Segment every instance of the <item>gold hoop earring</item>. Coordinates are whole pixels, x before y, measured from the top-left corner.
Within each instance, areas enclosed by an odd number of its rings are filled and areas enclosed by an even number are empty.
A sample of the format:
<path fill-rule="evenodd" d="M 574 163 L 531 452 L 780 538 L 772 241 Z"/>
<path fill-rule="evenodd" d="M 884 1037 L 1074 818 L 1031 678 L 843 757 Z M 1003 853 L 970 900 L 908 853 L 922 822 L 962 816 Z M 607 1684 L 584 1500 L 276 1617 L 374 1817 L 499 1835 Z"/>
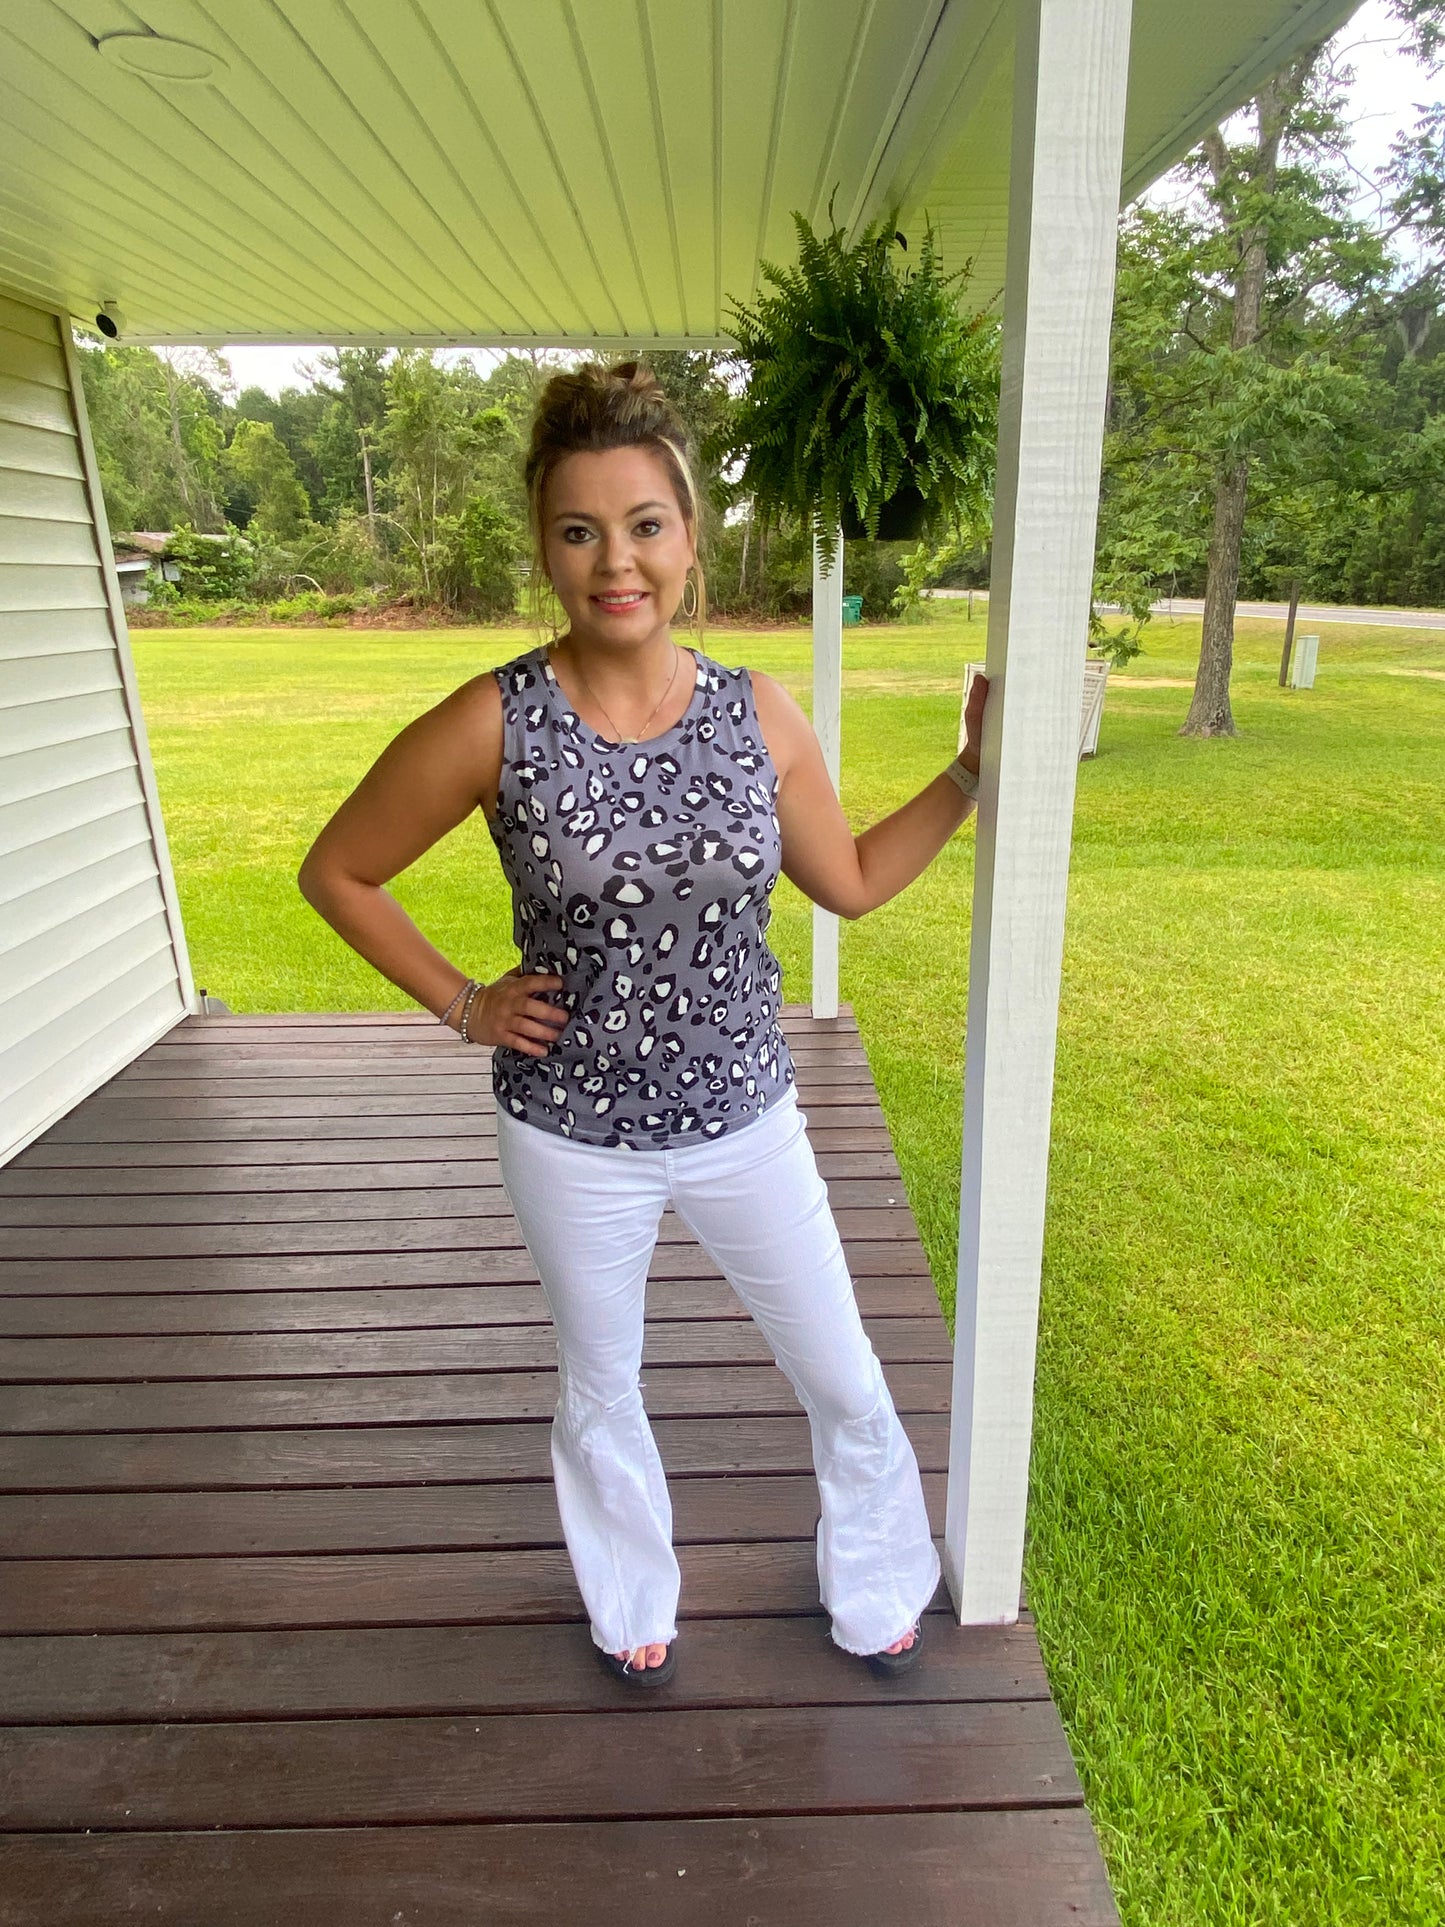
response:
<path fill-rule="evenodd" d="M 684 581 L 682 600 L 682 612 L 688 622 L 696 621 L 699 604 L 698 586 L 690 571 Z M 688 589 L 692 592 L 691 606 L 688 602 Z"/>

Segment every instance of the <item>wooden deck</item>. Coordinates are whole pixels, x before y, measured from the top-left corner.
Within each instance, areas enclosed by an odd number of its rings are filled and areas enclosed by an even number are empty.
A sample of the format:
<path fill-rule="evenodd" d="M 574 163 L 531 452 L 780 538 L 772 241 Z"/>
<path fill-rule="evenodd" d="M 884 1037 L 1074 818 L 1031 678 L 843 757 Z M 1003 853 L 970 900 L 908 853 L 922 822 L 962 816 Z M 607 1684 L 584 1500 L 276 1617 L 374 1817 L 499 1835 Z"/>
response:
<path fill-rule="evenodd" d="M 670 1480 L 683 1581 L 676 1681 L 645 1696 L 607 1678 L 596 1663 L 556 1514 L 548 1453 L 556 1358 L 544 1300 L 497 1181 L 488 1066 L 423 1017 L 190 1018 L 1 1171 L 0 1721 L 4 1721 L 0 1919 L 8 1927 L 110 1927 L 131 1919 L 193 1927 L 477 1927 L 478 1923 L 652 1927 L 1103 1927 L 1118 1920 L 1028 1615 L 1013 1628 L 958 1628 L 941 1585 L 919 1672 L 885 1684 L 831 1644 L 817 1594 L 812 1528 L 817 1508 L 806 1417 L 739 1301 L 668 1215 L 650 1285 L 643 1391 Z M 936 1534 L 943 1532 L 950 1370 L 948 1340 L 855 1026 L 788 1014 L 801 1095 L 851 1260 L 861 1311 L 918 1455 Z"/>

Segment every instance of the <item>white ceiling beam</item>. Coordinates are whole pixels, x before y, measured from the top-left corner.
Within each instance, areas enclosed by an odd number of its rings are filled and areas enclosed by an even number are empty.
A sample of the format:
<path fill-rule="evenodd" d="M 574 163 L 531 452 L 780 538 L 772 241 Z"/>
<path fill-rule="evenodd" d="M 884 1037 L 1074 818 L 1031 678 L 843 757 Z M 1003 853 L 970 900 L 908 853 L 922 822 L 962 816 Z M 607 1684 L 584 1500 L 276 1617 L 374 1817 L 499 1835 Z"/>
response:
<path fill-rule="evenodd" d="M 386 333 L 329 333 L 323 342 L 314 334 L 299 336 L 270 333 L 263 335 L 190 335 L 171 337 L 127 330 L 124 341 L 157 347 L 199 347 L 223 350 L 227 347 L 349 347 L 365 345 L 431 348 L 470 348 L 503 351 L 555 350 L 573 352 L 613 353 L 628 350 L 729 351 L 737 346 L 733 338 L 720 334 L 608 337 L 553 335 L 429 335 Z M 94 332 L 92 315 L 74 314 L 75 323 Z"/>
<path fill-rule="evenodd" d="M 1013 0 L 945 0 L 928 41 L 890 126 L 883 130 L 875 157 L 850 215 L 849 229 L 859 230 L 892 207 L 908 209 L 943 164 L 966 116 L 968 102 L 1011 47 Z"/>

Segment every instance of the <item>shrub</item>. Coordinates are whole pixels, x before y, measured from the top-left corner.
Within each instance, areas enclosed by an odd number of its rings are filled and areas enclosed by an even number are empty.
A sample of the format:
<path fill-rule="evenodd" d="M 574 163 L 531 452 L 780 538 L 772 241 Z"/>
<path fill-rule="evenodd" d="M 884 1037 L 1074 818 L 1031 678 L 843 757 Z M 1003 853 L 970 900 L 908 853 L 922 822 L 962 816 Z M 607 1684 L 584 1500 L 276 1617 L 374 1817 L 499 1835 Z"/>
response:
<path fill-rule="evenodd" d="M 252 586 L 255 567 L 254 547 L 240 531 L 229 526 L 219 535 L 201 535 L 182 522 L 171 534 L 164 558 L 179 566 L 178 583 L 163 585 L 181 599 L 202 601 L 242 597 Z M 168 599 L 152 590 L 153 598 L 163 601 Z"/>
<path fill-rule="evenodd" d="M 345 617 L 376 606 L 377 596 L 365 593 L 329 594 L 313 590 L 308 590 L 272 602 L 266 612 L 269 620 L 280 623 L 317 619 L 333 619 Z"/>
<path fill-rule="evenodd" d="M 508 511 L 485 495 L 475 495 L 444 531 L 445 568 L 443 574 L 445 598 L 449 605 L 487 619 L 515 613 L 517 584 L 516 566 L 525 553 L 519 530 Z"/>

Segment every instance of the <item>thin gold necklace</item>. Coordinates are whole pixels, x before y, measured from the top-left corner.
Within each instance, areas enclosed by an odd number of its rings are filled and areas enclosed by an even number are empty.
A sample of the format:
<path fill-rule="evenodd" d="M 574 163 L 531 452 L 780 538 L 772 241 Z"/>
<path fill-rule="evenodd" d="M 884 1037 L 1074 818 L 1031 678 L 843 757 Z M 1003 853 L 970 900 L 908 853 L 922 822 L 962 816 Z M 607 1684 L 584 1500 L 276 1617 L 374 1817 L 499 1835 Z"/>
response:
<path fill-rule="evenodd" d="M 579 664 L 574 663 L 573 667 L 584 690 L 608 723 L 613 732 L 614 740 L 623 745 L 638 743 L 646 737 L 647 730 L 667 699 L 675 682 L 680 660 L 680 653 L 674 644 L 674 654 L 671 674 L 661 697 L 637 733 L 631 737 L 621 732 L 589 684 Z"/>

